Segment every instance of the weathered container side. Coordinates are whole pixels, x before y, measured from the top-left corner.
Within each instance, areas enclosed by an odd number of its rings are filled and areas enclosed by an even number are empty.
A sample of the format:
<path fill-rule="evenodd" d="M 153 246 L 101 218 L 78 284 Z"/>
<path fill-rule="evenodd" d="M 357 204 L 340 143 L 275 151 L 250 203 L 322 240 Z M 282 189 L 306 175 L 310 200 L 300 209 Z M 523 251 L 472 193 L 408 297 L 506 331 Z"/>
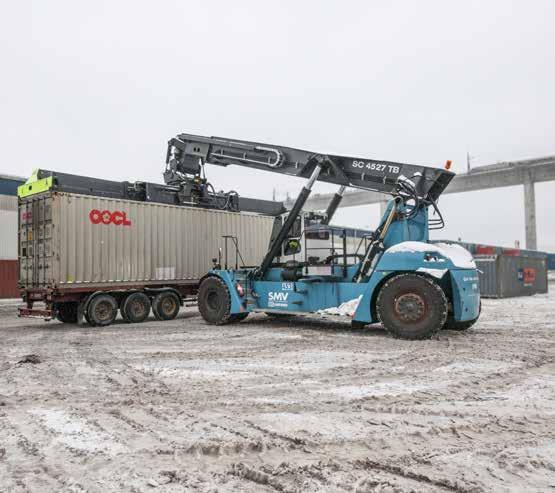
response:
<path fill-rule="evenodd" d="M 275 218 L 261 215 L 99 197 L 59 192 L 48 192 L 21 200 L 19 215 L 20 288 L 42 288 L 69 289 L 124 285 L 162 285 L 186 283 L 196 283 L 212 266 L 212 259 L 218 257 L 218 250 L 225 247 L 223 235 L 236 236 L 245 265 L 258 265 L 267 250 Z M 229 242 L 229 260 L 235 262 L 234 248 Z"/>
<path fill-rule="evenodd" d="M 547 257 L 516 255 L 488 255 L 486 256 L 475 256 L 475 260 L 480 273 L 480 288 L 482 296 L 487 297 L 501 298 L 530 295 L 548 292 L 547 267 Z"/>

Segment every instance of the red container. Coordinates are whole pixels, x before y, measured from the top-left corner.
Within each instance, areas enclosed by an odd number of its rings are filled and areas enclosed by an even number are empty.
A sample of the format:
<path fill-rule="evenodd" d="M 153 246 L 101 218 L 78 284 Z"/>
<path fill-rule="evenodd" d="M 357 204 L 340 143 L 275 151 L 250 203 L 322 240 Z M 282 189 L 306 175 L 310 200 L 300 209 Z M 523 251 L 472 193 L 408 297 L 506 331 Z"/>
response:
<path fill-rule="evenodd" d="M 18 260 L 0 260 L 0 298 L 20 298 L 20 293 L 17 287 L 18 275 Z"/>

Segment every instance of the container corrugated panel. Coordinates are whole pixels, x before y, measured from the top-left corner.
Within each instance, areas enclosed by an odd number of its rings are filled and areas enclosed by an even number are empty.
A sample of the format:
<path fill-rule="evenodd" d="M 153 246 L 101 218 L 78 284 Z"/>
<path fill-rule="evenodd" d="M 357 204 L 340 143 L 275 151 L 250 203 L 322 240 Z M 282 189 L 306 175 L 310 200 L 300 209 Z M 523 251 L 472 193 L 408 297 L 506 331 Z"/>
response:
<path fill-rule="evenodd" d="M 480 287 L 482 296 L 500 298 L 523 296 L 548 292 L 547 267 L 547 257 L 540 258 L 535 256 L 494 255 L 474 258 L 480 272 Z"/>
<path fill-rule="evenodd" d="M 4 195 L 0 195 L 0 210 L 9 211 L 17 211 L 18 204 L 18 200 L 17 196 Z"/>
<path fill-rule="evenodd" d="M 479 271 L 479 281 L 481 297 L 499 297 L 498 276 L 497 277 L 498 269 L 498 255 L 490 255 L 488 256 L 478 256 L 474 257 L 477 268 Z"/>
<path fill-rule="evenodd" d="M 19 297 L 19 291 L 17 287 L 18 273 L 18 267 L 17 260 L 0 260 L 0 298 L 15 298 Z"/>
<path fill-rule="evenodd" d="M 0 260 L 18 260 L 17 243 L 18 226 L 17 215 L 17 210 L 12 211 L 0 210 Z"/>
<path fill-rule="evenodd" d="M 274 217 L 243 213 L 238 213 L 63 193 L 45 193 L 22 201 L 20 208 L 20 277 L 22 285 L 29 287 L 55 286 L 68 288 L 85 285 L 142 284 L 165 284 L 199 280 L 212 266 L 212 259 L 217 258 L 219 249 L 225 250 L 224 235 L 236 236 L 245 265 L 258 265 L 267 251 L 274 221 Z M 230 265 L 235 262 L 234 247 L 228 243 Z"/>
<path fill-rule="evenodd" d="M 522 296 L 548 292 L 547 271 L 547 258 L 520 256 L 512 256 L 502 255 L 500 258 L 499 278 L 501 297 L 505 297 Z"/>

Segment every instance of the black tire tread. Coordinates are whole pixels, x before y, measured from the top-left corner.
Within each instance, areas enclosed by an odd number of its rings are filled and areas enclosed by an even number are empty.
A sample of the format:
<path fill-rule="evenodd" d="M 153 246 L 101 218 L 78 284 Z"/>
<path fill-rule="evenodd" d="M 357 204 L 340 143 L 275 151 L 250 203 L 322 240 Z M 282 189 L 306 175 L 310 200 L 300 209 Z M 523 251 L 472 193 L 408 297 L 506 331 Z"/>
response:
<path fill-rule="evenodd" d="M 156 295 L 152 302 L 152 311 L 156 319 L 160 321 L 165 321 L 172 320 L 176 318 L 179 312 L 181 303 L 179 297 L 175 292 L 171 291 L 166 291 L 160 293 Z M 165 296 L 171 296 L 175 297 L 175 299 L 177 306 L 177 310 L 175 314 L 170 317 L 168 317 L 161 313 L 158 309 L 162 301 Z"/>
<path fill-rule="evenodd" d="M 445 330 L 464 331 L 470 328 L 477 322 L 478 318 L 466 321 L 455 321 L 450 316 L 446 322 L 443 328 Z"/>
<path fill-rule="evenodd" d="M 199 288 L 198 301 L 198 309 L 203 319 L 210 325 L 224 325 L 229 323 L 232 316 L 231 312 L 231 297 L 228 289 L 225 283 L 217 276 L 209 276 L 202 281 Z M 211 320 L 202 299 L 203 294 L 203 290 L 209 283 L 215 283 L 215 285 L 224 290 L 227 294 L 227 303 L 223 315 L 216 321 Z"/>
<path fill-rule="evenodd" d="M 125 314 L 123 316 L 125 321 L 129 323 L 141 323 L 147 319 L 150 313 L 151 309 L 151 305 L 150 300 L 146 294 L 141 291 L 138 291 L 127 296 L 122 304 L 120 311 Z M 134 298 L 142 298 L 147 300 L 148 306 L 148 310 L 145 317 L 143 317 L 137 319 L 131 315 L 128 311 L 130 304 Z"/>
<path fill-rule="evenodd" d="M 444 291 L 438 284 L 429 277 L 412 272 L 395 275 L 387 280 L 381 287 L 376 300 L 376 312 L 386 331 L 392 336 L 396 338 L 412 340 L 418 340 L 429 339 L 435 336 L 442 328 L 445 324 L 448 314 L 448 301 Z M 440 312 L 439 314 L 440 322 L 426 331 L 419 334 L 415 334 L 403 333 L 387 326 L 383 321 L 382 304 L 382 296 L 393 283 L 401 282 L 404 280 L 413 280 L 417 278 L 424 281 L 432 291 L 440 299 Z"/>
<path fill-rule="evenodd" d="M 87 309 L 87 314 L 86 318 L 92 326 L 107 326 L 111 324 L 115 319 L 117 315 L 118 307 L 117 302 L 114 297 L 108 294 L 101 294 L 94 297 L 89 303 Z M 96 305 L 101 301 L 99 300 L 109 301 L 112 305 L 114 314 L 111 320 L 99 322 L 94 316 L 94 309 Z"/>

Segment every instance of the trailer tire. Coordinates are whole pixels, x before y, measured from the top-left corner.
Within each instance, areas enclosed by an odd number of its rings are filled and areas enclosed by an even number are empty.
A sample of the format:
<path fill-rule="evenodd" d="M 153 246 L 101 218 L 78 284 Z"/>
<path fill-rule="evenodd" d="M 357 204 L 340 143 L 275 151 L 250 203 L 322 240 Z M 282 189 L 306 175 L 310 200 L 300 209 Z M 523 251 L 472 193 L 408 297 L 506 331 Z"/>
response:
<path fill-rule="evenodd" d="M 444 325 L 447 318 L 448 308 L 448 300 L 442 288 L 433 280 L 427 277 L 412 273 L 405 273 L 394 276 L 385 282 L 379 291 L 376 303 L 377 314 L 387 332 L 396 338 L 412 340 L 428 339 L 434 336 Z"/>
<path fill-rule="evenodd" d="M 117 315 L 118 307 L 116 300 L 113 296 L 106 294 L 96 295 L 88 304 L 86 319 L 93 326 L 107 326 L 114 322 Z"/>
<path fill-rule="evenodd" d="M 219 278 L 214 276 L 204 278 L 200 285 L 198 293 L 198 306 L 200 314 L 207 323 L 214 325 L 222 325 L 230 322 L 231 316 L 231 298 L 227 287 L 223 281 Z"/>
<path fill-rule="evenodd" d="M 135 292 L 126 297 L 122 306 L 123 319 L 130 323 L 141 323 L 147 318 L 150 313 L 151 305 L 149 297 L 142 292 Z"/>
<path fill-rule="evenodd" d="M 152 303 L 152 310 L 156 319 L 162 321 L 175 319 L 179 313 L 181 304 L 178 295 L 170 291 L 157 294 Z"/>
<path fill-rule="evenodd" d="M 78 314 L 77 312 L 78 306 L 78 302 L 64 302 L 62 303 L 57 303 L 56 310 L 56 317 L 60 322 L 67 323 L 77 323 Z"/>

